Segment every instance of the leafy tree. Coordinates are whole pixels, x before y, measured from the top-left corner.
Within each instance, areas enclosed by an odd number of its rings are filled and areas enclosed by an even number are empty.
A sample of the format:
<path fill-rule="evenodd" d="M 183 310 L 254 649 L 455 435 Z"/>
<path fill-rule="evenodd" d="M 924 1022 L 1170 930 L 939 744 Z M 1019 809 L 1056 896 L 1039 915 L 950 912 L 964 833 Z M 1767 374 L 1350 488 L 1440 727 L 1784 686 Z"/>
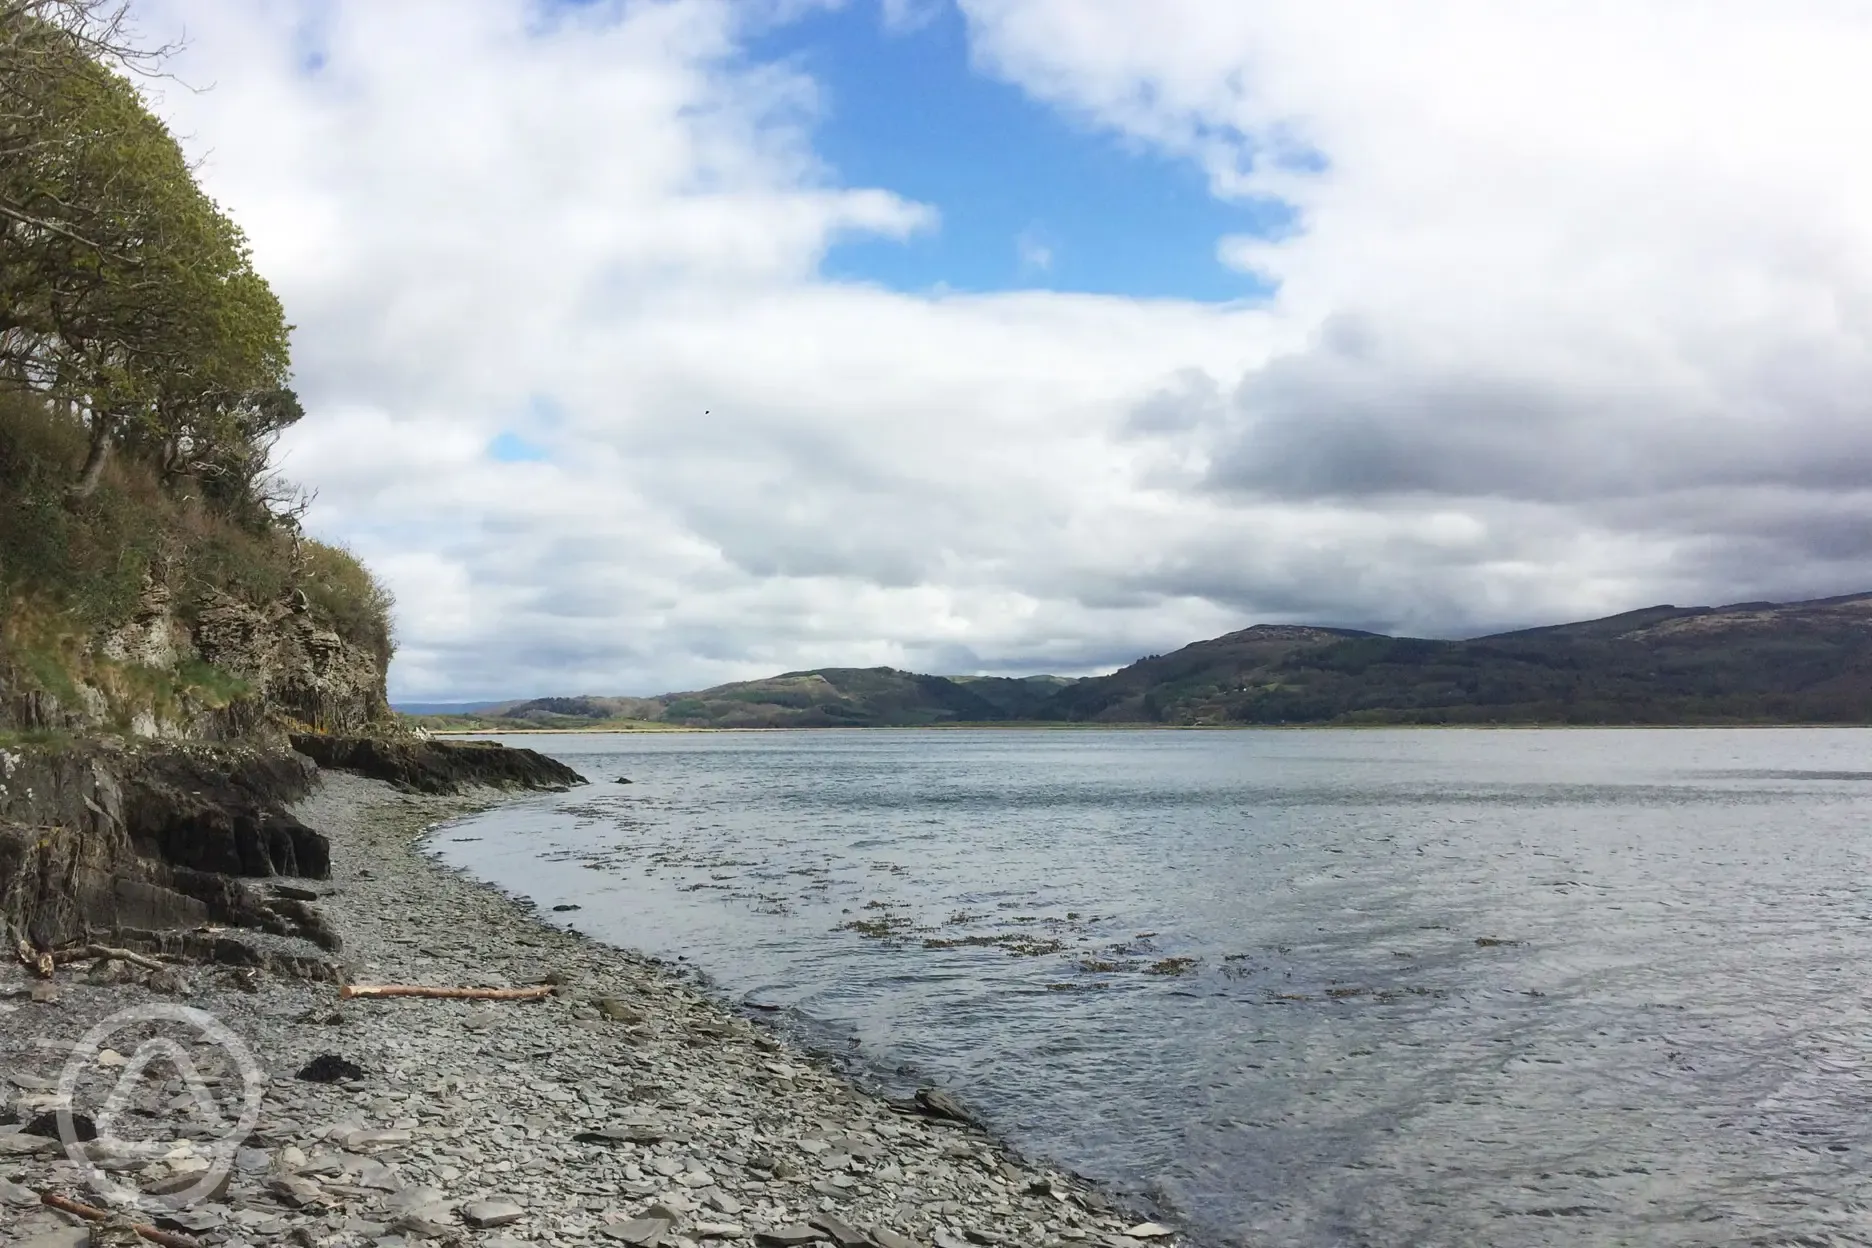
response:
<path fill-rule="evenodd" d="M 0 372 L 66 406 L 89 430 L 89 450 L 71 492 L 79 500 L 93 493 L 112 448 L 132 449 L 160 464 L 166 475 L 198 478 L 205 494 L 264 518 L 264 500 L 255 497 L 272 437 L 301 413 L 288 387 L 288 330 L 277 298 L 254 270 L 243 234 L 200 189 L 179 147 L 162 123 L 148 112 L 124 71 L 142 64 L 121 40 L 122 9 L 83 0 L 0 0 Z"/>

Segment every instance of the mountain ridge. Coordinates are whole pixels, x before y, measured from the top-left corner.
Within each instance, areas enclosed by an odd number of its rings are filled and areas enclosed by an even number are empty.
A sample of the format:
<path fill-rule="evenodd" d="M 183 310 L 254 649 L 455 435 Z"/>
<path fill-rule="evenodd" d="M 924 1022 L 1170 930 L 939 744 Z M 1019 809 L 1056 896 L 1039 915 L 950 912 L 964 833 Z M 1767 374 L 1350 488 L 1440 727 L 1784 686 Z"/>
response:
<path fill-rule="evenodd" d="M 822 668 L 650 697 L 549 697 L 494 703 L 478 714 L 417 719 L 437 729 L 866 727 L 1026 723 L 1160 724 L 1172 726 L 1310 724 L 1573 724 L 1872 723 L 1872 592 L 1784 603 L 1753 601 L 1714 606 L 1655 605 L 1604 617 L 1453 640 L 1401 637 L 1347 628 L 1298 624 L 1259 624 L 1142 659 L 1101 677 L 932 676 L 889 668 Z"/>

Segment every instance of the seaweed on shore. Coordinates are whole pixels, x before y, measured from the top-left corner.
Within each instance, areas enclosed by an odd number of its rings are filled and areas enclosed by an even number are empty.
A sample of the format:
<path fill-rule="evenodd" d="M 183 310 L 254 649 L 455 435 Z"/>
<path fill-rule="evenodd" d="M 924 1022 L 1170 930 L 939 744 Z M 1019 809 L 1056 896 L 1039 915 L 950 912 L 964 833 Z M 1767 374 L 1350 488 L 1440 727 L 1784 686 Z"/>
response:
<path fill-rule="evenodd" d="M 865 903 L 862 909 L 875 912 L 875 917 L 855 918 L 838 925 L 834 930 L 841 931 L 850 931 L 869 939 L 886 940 L 897 940 L 915 930 L 912 919 L 908 915 L 896 912 L 896 908 L 890 903 L 875 899 Z"/>
<path fill-rule="evenodd" d="M 971 947 L 1000 947 L 1011 956 L 1037 957 L 1064 951 L 1064 943 L 1055 939 L 1034 937 L 1023 934 L 998 934 L 947 938 L 929 938 L 924 940 L 923 947 L 929 950 L 941 950 Z"/>

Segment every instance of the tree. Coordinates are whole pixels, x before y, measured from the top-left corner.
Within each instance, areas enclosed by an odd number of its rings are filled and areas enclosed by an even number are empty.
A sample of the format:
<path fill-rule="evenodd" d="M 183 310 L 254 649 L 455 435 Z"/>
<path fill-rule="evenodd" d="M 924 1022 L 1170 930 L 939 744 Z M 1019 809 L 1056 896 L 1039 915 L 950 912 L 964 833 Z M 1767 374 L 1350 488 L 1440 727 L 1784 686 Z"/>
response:
<path fill-rule="evenodd" d="M 232 501 L 247 497 L 263 472 L 270 437 L 300 413 L 288 387 L 288 332 L 278 300 L 254 270 L 243 234 L 199 188 L 178 145 L 120 70 L 134 58 L 120 39 L 122 10 L 88 0 L 0 0 L 0 373 L 65 405 L 89 427 L 89 452 L 73 486 L 74 499 L 93 492 L 113 447 L 125 447 L 155 458 L 166 471 L 213 478 L 217 493 Z"/>

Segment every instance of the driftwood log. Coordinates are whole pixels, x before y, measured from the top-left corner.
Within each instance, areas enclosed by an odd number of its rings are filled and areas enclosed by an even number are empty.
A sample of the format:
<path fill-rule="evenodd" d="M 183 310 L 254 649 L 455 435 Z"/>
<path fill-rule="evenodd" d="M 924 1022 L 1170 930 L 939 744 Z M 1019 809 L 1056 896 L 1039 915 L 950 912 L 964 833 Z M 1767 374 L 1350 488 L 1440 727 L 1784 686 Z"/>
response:
<path fill-rule="evenodd" d="M 340 990 L 340 998 L 379 997 L 404 997 L 493 1000 L 533 1000 L 550 996 L 555 990 L 552 984 L 521 988 L 475 988 L 388 984 L 384 985 L 344 985 Z"/>
<path fill-rule="evenodd" d="M 106 1211 L 82 1204 L 54 1193 L 44 1193 L 39 1196 L 43 1204 L 75 1215 L 90 1221 L 99 1222 L 107 1220 L 110 1216 Z M 133 1224 L 132 1228 L 139 1237 L 166 1248 L 201 1248 L 198 1242 L 188 1237 L 168 1232 L 148 1224 Z"/>
<path fill-rule="evenodd" d="M 88 944 L 59 951 L 55 959 L 60 962 L 69 962 L 93 959 L 116 959 L 144 969 L 155 971 L 167 969 L 164 963 L 131 950 L 94 944 Z"/>

